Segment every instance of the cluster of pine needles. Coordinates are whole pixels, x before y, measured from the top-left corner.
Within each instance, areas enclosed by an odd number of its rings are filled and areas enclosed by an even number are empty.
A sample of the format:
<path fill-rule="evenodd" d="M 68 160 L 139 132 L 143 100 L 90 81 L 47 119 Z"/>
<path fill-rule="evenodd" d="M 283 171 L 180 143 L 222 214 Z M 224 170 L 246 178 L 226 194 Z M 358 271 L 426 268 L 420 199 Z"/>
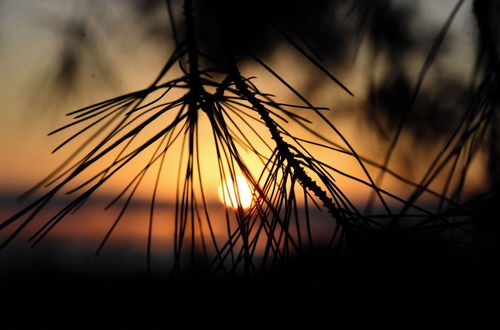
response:
<path fill-rule="evenodd" d="M 184 4 L 185 37 L 175 35 L 176 47 L 158 76 L 147 88 L 120 96 L 71 112 L 72 122 L 52 132 L 75 130 L 55 151 L 78 139 L 86 139 L 62 165 L 33 189 L 44 187 L 47 191 L 25 208 L 0 224 L 0 230 L 16 226 L 0 247 L 6 247 L 60 192 L 72 196 L 70 202 L 51 217 L 31 236 L 30 241 L 34 246 L 47 236 L 66 216 L 84 206 L 94 193 L 132 162 L 142 162 L 140 170 L 108 206 L 124 201 L 116 218 L 97 248 L 96 255 L 103 249 L 133 200 L 144 177 L 151 171 L 156 178 L 151 193 L 147 247 L 147 263 L 150 268 L 155 214 L 165 164 L 171 159 L 180 159 L 176 176 L 175 210 L 173 244 L 173 271 L 181 271 L 202 259 L 204 267 L 214 271 L 256 273 L 290 257 L 312 249 L 317 241 L 311 226 L 317 220 L 311 214 L 311 209 L 317 208 L 329 214 L 332 230 L 322 248 L 343 253 L 361 237 L 383 233 L 385 237 L 404 239 L 425 234 L 461 231 L 471 233 L 471 219 L 464 216 L 475 201 L 461 202 L 467 172 L 473 159 L 491 132 L 496 105 L 483 101 L 489 85 L 483 83 L 455 129 L 420 182 L 413 182 L 388 168 L 389 159 L 400 132 L 396 136 L 384 164 L 360 156 L 325 114 L 328 109 L 315 106 L 259 57 L 247 51 L 248 57 L 264 68 L 300 100 L 301 104 L 286 104 L 275 101 L 275 97 L 259 90 L 253 78 L 243 76 L 238 67 L 238 60 L 228 55 L 229 60 L 222 64 L 202 52 L 197 46 L 192 1 L 186 0 Z M 239 175 L 245 176 L 253 193 L 251 206 L 246 210 L 239 199 L 236 206 L 216 215 L 211 208 L 203 173 L 204 161 L 199 152 L 206 141 L 200 141 L 200 129 L 209 129 L 217 161 L 218 175 L 222 184 L 230 177 L 234 183 Z M 383 214 L 362 213 L 336 183 L 335 176 L 343 176 L 367 187 L 374 192 L 370 204 L 382 205 Z M 354 158 L 365 177 L 354 176 L 318 159 L 311 151 L 312 147 Z M 381 188 L 382 175 L 373 179 L 368 168 L 374 168 L 413 188 L 413 193 L 405 199 Z M 278 28 L 283 38 L 349 94 L 348 89 L 324 68 L 310 53 L 283 30 Z M 439 204 L 437 211 L 427 210 L 416 202 L 425 194 L 438 198 Z M 261 162 L 261 173 L 253 173 L 241 150 L 250 153 Z M 445 25 L 426 64 L 430 66 L 449 26 Z M 227 235 L 222 241 L 214 232 L 214 222 L 225 223 Z M 440 191 L 431 190 L 432 183 L 444 174 L 446 183 Z M 313 138 L 303 138 L 287 128 L 300 127 Z M 314 128 L 320 122 L 332 133 L 320 132 Z M 202 120 L 209 123 L 208 128 L 199 126 Z M 330 136 L 337 136 L 343 143 L 336 143 Z M 394 201 L 402 208 L 394 212 Z M 426 68 L 419 78 L 424 80 Z M 174 79 L 176 67 L 180 74 Z"/>

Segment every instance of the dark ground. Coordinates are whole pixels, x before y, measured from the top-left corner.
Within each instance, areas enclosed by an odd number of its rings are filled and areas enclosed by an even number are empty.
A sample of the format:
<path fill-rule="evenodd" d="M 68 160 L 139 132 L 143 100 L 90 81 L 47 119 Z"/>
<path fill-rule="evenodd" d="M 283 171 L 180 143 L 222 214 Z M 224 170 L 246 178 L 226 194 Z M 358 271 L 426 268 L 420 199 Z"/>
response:
<path fill-rule="evenodd" d="M 59 271 L 47 268 L 2 271 L 0 330 L 20 329 L 181 329 L 201 326 L 208 328 L 262 329 L 266 328 L 337 329 L 500 329 L 500 298 L 498 260 L 492 250 L 477 252 L 452 251 L 438 243 L 412 244 L 390 248 L 378 243 L 366 242 L 351 251 L 350 256 L 338 257 L 322 253 L 312 253 L 296 259 L 262 275 L 249 277 L 208 275 L 201 272 L 186 272 L 174 278 L 161 278 L 143 274 L 117 277 L 111 274 Z"/>

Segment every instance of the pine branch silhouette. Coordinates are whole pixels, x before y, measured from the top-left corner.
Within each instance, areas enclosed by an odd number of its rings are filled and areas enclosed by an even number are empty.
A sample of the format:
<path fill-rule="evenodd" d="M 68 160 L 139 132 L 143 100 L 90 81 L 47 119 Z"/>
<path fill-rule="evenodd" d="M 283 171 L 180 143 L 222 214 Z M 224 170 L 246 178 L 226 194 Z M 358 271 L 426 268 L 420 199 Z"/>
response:
<path fill-rule="evenodd" d="M 471 219 L 461 219 L 470 209 L 471 202 L 461 201 L 465 178 L 473 158 L 487 139 L 487 134 L 494 135 L 496 131 L 489 123 L 495 120 L 497 101 L 491 102 L 497 85 L 484 81 L 454 130 L 419 182 L 414 182 L 389 168 L 389 161 L 410 111 L 403 116 L 382 165 L 359 155 L 332 122 L 322 112 L 328 109 L 314 106 L 295 88 L 250 50 L 232 48 L 230 39 L 223 42 L 224 63 L 207 55 L 200 46 L 196 21 L 196 1 L 183 0 L 183 24 L 176 24 L 173 5 L 167 1 L 175 48 L 156 78 L 144 89 L 118 96 L 71 112 L 72 121 L 49 134 L 73 129 L 77 130 L 55 148 L 54 153 L 66 147 L 75 140 L 87 138 L 64 163 L 32 189 L 28 194 L 43 187 L 49 190 L 16 214 L 0 223 L 0 231 L 17 225 L 0 247 L 4 248 L 40 214 L 59 193 L 72 196 L 71 201 L 47 220 L 29 239 L 35 246 L 70 214 L 81 208 L 102 186 L 121 173 L 126 166 L 140 159 L 143 166 L 106 208 L 123 203 L 117 216 L 97 248 L 96 256 L 104 249 L 126 213 L 146 175 L 157 168 L 151 195 L 146 248 L 148 269 L 152 267 L 151 262 L 155 213 L 164 165 L 169 159 L 167 155 L 175 152 L 180 155 L 176 180 L 174 233 L 173 237 L 174 273 L 202 266 L 214 271 L 231 272 L 242 270 L 247 274 L 265 269 L 312 248 L 319 243 L 311 229 L 311 209 L 318 208 L 329 212 L 332 231 L 327 247 L 335 252 L 343 252 L 368 235 L 388 237 L 391 242 L 450 229 L 470 232 Z M 239 197 L 235 209 L 225 208 L 223 217 L 216 215 L 209 205 L 201 155 L 200 124 L 203 119 L 208 120 L 216 155 L 218 174 L 221 184 L 229 177 L 234 183 L 240 173 L 248 181 L 253 193 L 251 207 L 245 210 Z M 300 99 L 302 104 L 284 104 L 258 89 L 253 79 L 242 75 L 236 54 L 242 54 L 262 67 Z M 381 214 L 362 213 L 334 181 L 337 174 L 362 184 L 373 191 L 366 209 L 371 211 L 375 198 L 385 212 Z M 347 94 L 353 94 L 339 79 L 329 72 L 307 44 L 297 40 L 277 23 L 272 23 L 274 30 L 307 60 Z M 312 145 L 323 150 L 349 156 L 356 161 L 366 179 L 342 171 L 316 158 L 308 146 Z M 412 109 L 427 71 L 435 60 L 448 30 L 463 1 L 459 1 L 441 29 L 424 64 L 408 107 Z M 382 178 L 387 174 L 415 189 L 409 198 L 402 198 L 381 187 Z M 439 200 L 438 212 L 432 212 L 417 204 L 423 194 L 430 194 Z M 254 173 L 241 153 L 242 149 L 248 150 L 263 163 L 261 173 Z M 341 146 L 314 129 L 316 123 L 326 124 L 330 132 L 341 138 Z M 214 222 L 225 222 L 227 235 L 222 242 L 215 236 Z M 317 140 L 305 138 L 286 129 L 291 123 L 314 135 Z M 442 175 L 447 176 L 442 192 L 430 187 Z M 374 180 L 367 166 L 379 168 L 380 176 Z M 401 209 L 396 213 L 389 205 L 389 200 L 401 203 Z M 301 112 L 312 113 L 316 121 L 306 118 Z M 231 30 L 223 20 L 219 19 L 222 29 Z M 491 44 L 482 27 L 483 42 Z M 475 13 L 480 16 L 485 14 L 477 4 Z M 264 246 L 262 256 L 257 257 L 258 246 Z M 259 141 L 264 147 L 258 149 L 253 141 Z M 452 190 L 452 182 L 458 182 Z"/>

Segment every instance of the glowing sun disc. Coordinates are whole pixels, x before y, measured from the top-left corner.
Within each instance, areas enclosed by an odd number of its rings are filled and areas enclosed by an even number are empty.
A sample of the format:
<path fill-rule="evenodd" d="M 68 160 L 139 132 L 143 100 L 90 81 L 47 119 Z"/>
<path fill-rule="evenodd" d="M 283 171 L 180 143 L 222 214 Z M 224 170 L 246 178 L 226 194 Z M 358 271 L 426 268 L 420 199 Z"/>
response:
<path fill-rule="evenodd" d="M 218 191 L 220 200 L 227 206 L 232 208 L 237 209 L 239 204 L 243 208 L 247 208 L 251 205 L 253 197 L 252 190 L 247 180 L 243 176 L 239 175 L 235 177 L 236 184 L 234 183 L 231 177 L 227 177 L 224 181 L 219 187 Z"/>

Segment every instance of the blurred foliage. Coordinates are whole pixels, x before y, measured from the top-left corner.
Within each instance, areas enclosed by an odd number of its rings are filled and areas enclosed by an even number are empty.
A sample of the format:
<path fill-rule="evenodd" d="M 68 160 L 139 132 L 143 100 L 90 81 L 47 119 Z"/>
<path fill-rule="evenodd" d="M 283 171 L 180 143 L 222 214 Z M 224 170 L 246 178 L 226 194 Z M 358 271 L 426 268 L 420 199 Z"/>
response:
<path fill-rule="evenodd" d="M 135 33 L 155 45 L 175 47 L 161 72 L 149 87 L 74 111 L 74 122 L 58 129 L 54 133 L 84 122 L 95 120 L 60 145 L 56 150 L 98 123 L 105 128 L 120 116 L 124 117 L 109 136 L 98 142 L 93 150 L 64 173 L 55 172 L 44 181 L 60 182 L 39 200 L 3 223 L 5 228 L 36 207 L 34 214 L 69 182 L 117 147 L 123 155 L 72 193 L 88 185 L 78 197 L 36 233 L 35 245 L 68 213 L 79 208 L 97 188 L 124 165 L 168 134 L 189 138 L 189 151 L 180 161 L 186 163 L 185 178 L 177 178 L 184 194 L 176 194 L 176 209 L 187 210 L 176 214 L 176 220 L 183 224 L 203 207 L 209 218 L 204 196 L 202 207 L 195 194 L 196 165 L 200 167 L 198 153 L 198 114 L 201 110 L 208 116 L 217 144 L 224 151 L 218 155 L 220 178 L 224 178 L 227 165 L 233 177 L 239 169 L 259 192 L 251 212 L 238 214 L 238 229 L 220 251 L 215 243 L 217 262 L 224 268 L 224 258 L 233 254 L 233 238 L 242 240 L 243 248 L 232 269 L 244 258 L 245 270 L 252 265 L 251 247 L 258 242 L 261 228 L 267 228 L 268 250 L 280 259 L 294 243 L 288 226 L 293 212 L 298 213 L 295 188 L 303 188 L 305 204 L 321 204 L 338 223 L 329 245 L 339 239 L 339 247 L 346 240 L 360 245 L 374 237 L 375 228 L 383 229 L 382 244 L 396 244 L 400 236 L 439 235 L 459 228 L 466 232 L 471 220 L 454 221 L 469 214 L 471 208 L 462 201 L 466 177 L 474 158 L 486 145 L 493 188 L 497 188 L 498 143 L 496 117 L 500 68 L 498 53 L 498 16 L 500 6 L 492 1 L 474 1 L 474 12 L 479 27 L 477 69 L 471 83 L 468 79 L 448 74 L 445 61 L 437 60 L 446 49 L 450 27 L 465 1 L 460 0 L 451 8 L 447 19 L 432 29 L 415 30 L 418 8 L 415 2 L 352 0 L 287 1 L 283 0 L 242 2 L 224 0 L 196 1 L 192 11 L 192 1 L 130 1 L 126 3 L 135 20 L 124 34 Z M 359 56 L 368 62 L 368 69 L 362 73 L 367 95 L 361 110 L 365 119 L 388 145 L 385 155 L 370 164 L 380 172 L 374 181 L 365 166 L 368 161 L 358 155 L 329 119 L 268 66 L 265 62 L 282 50 L 282 45 L 287 45 L 312 64 L 311 74 L 305 75 L 314 87 L 327 77 L 350 94 L 349 90 L 332 72 L 350 74 L 355 57 Z M 53 72 L 53 87 L 60 92 L 72 92 L 79 89 L 82 73 L 92 67 L 111 78 L 112 57 L 102 55 L 99 43 L 111 44 L 119 42 L 119 36 L 108 38 L 116 25 L 105 20 L 93 21 L 94 14 L 113 9 L 113 5 L 96 2 L 80 7 L 77 18 L 54 25 L 61 35 L 62 45 Z M 301 125 L 308 121 L 283 108 L 290 105 L 277 103 L 239 72 L 239 66 L 249 60 L 260 65 L 282 82 L 306 104 L 290 106 L 310 110 L 346 144 L 342 147 L 320 136 L 315 127 L 307 129 L 328 145 L 297 137 L 270 115 Z M 389 170 L 390 160 L 403 131 L 411 133 L 417 142 L 431 145 L 437 139 L 444 140 L 419 181 L 415 182 Z M 247 168 L 236 146 L 238 142 L 261 157 L 246 135 L 233 126 L 240 110 L 241 105 L 259 125 L 270 133 L 272 154 L 263 160 L 272 170 L 256 180 Z M 375 197 L 368 200 L 365 214 L 361 213 L 337 185 L 332 172 L 367 185 L 387 213 L 371 219 Z M 305 146 L 312 144 L 354 157 L 366 177 L 352 176 L 316 159 Z M 99 247 L 99 252 L 120 220 L 145 173 L 154 162 L 164 156 L 170 145 L 170 136 L 163 150 L 161 140 L 151 160 L 113 203 L 128 193 L 128 199 L 120 214 Z M 175 110 L 179 113 L 172 122 L 133 151 L 128 150 L 128 140 L 133 139 L 165 112 Z M 385 174 L 407 183 L 412 191 L 408 197 L 401 198 L 380 188 Z M 437 198 L 435 213 L 416 205 L 425 192 Z M 167 74 L 177 62 L 181 65 L 182 77 L 166 82 Z M 164 96 L 174 88 L 186 93 L 178 99 L 162 104 Z M 176 231 L 176 258 L 180 259 L 185 232 Z M 385 199 L 393 199 L 402 205 L 395 214 Z M 408 211 L 413 208 L 423 213 L 415 223 Z M 166 90 L 156 99 L 143 105 L 145 99 L 160 90 Z M 281 227 L 279 242 L 273 243 L 274 227 Z M 156 189 L 151 203 L 150 236 L 152 228 Z M 89 31 L 107 31 L 108 39 L 102 39 Z M 435 191 L 431 189 L 437 178 L 444 182 Z M 167 32 L 171 35 L 171 41 L 157 42 Z M 259 234 L 252 238 L 251 227 L 259 226 Z M 406 172 L 411 172 L 411 163 L 408 156 Z M 447 243 L 455 244 L 453 231 Z M 152 116 L 142 121 L 140 117 L 151 112 Z M 403 228 L 398 226 L 402 219 L 408 220 Z M 263 142 L 267 137 L 255 133 Z M 109 124 L 103 121 L 113 114 Z M 415 75 L 415 62 L 420 67 Z M 244 119 L 244 125 L 254 128 Z M 405 153 L 415 153 L 410 147 Z"/>
<path fill-rule="evenodd" d="M 417 32 L 413 29 L 417 20 L 418 5 L 412 1 L 368 0 L 268 1 L 237 2 L 225 0 L 197 1 L 196 11 L 197 39 L 203 52 L 218 63 L 225 63 L 229 57 L 236 56 L 242 61 L 249 60 L 249 54 L 265 59 L 280 50 L 280 45 L 286 44 L 302 51 L 322 65 L 349 75 L 355 56 L 365 56 L 370 62 L 371 71 L 364 72 L 368 96 L 363 107 L 368 122 L 374 123 L 382 137 L 387 140 L 400 121 L 402 114 L 410 107 L 414 85 L 411 71 L 415 58 L 425 59 L 433 38 L 425 28 Z M 88 79 L 83 85 L 85 72 L 92 70 L 109 85 L 121 74 L 113 65 L 114 54 L 107 54 L 114 44 L 119 44 L 124 37 L 133 33 L 153 47 L 159 47 L 163 50 L 169 35 L 175 34 L 179 36 L 184 34 L 182 20 L 182 1 L 176 0 L 169 1 L 172 11 L 173 26 L 165 16 L 166 1 L 129 0 L 118 4 L 89 1 L 76 6 L 74 18 L 52 24 L 51 29 L 59 32 L 61 45 L 50 71 L 44 74 L 49 80 L 53 92 L 63 95 L 73 95 L 89 85 Z M 407 127 L 418 133 L 431 137 L 448 132 L 449 116 L 456 112 L 456 105 L 465 102 L 462 97 L 450 103 L 448 99 L 449 95 L 462 96 L 468 83 L 449 77 L 447 82 L 437 81 L 420 90 L 419 101 L 412 105 L 418 114 L 407 119 Z M 129 31 L 122 31 L 118 35 L 116 19 L 113 15 L 114 6 L 127 6 L 132 15 Z M 303 76 L 311 94 L 323 81 L 322 75 L 315 71 Z M 362 43 L 369 44 L 368 53 L 359 54 Z M 101 20 L 93 19 L 100 14 Z M 175 25 L 176 31 L 170 29 Z"/>

